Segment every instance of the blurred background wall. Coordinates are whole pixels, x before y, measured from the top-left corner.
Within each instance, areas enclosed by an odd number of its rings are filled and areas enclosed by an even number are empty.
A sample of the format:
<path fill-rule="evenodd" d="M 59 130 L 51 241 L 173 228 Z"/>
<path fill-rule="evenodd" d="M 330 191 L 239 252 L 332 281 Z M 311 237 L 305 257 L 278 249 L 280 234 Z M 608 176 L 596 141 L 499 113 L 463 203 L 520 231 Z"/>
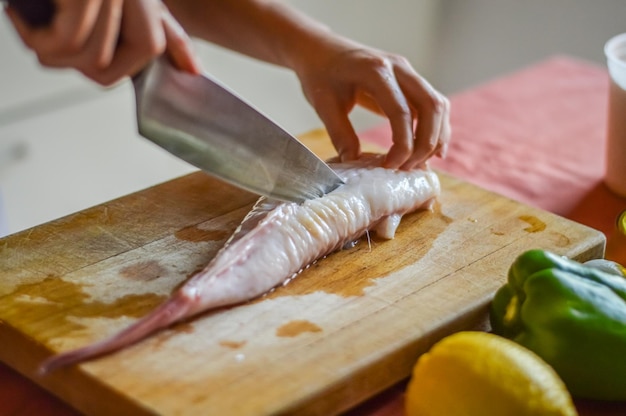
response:
<path fill-rule="evenodd" d="M 135 133 L 133 93 L 128 81 L 107 90 L 91 84 L 72 71 L 42 69 L 32 55 L 22 47 L 5 17 L 0 17 L 0 169 L 0 235 L 18 231 L 187 173 L 194 169 L 153 146 Z M 610 36 L 626 31 L 626 3 L 622 0 L 388 0 L 284 0 L 332 27 L 335 31 L 370 45 L 404 55 L 436 88 L 449 95 L 525 67 L 555 54 L 565 54 L 604 65 L 603 44 Z M 197 47 L 206 69 L 291 132 L 297 134 L 322 126 L 301 94 L 297 79 L 286 70 L 258 62 L 199 41 Z M 364 111 L 355 111 L 351 117 L 358 129 L 365 129 L 384 121 Z"/>

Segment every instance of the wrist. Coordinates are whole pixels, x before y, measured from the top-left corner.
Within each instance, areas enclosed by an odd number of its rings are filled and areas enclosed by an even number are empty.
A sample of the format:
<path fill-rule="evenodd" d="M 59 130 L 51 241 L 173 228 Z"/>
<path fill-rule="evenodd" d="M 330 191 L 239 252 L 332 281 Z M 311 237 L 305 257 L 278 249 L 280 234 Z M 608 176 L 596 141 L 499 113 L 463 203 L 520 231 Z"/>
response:
<path fill-rule="evenodd" d="M 272 25 L 274 29 L 274 50 L 276 63 L 297 73 L 301 67 L 309 66 L 312 56 L 321 56 L 334 36 L 330 28 L 324 24 L 312 19 L 298 11 L 279 3 L 270 3 L 267 7 L 267 13 L 268 19 L 273 20 Z"/>

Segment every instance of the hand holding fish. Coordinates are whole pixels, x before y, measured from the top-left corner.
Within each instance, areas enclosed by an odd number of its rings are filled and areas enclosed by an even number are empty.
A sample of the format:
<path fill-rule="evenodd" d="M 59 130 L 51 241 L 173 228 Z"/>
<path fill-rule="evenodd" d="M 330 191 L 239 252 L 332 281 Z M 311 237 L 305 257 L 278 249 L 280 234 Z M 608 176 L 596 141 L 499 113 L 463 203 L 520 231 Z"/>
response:
<path fill-rule="evenodd" d="M 450 106 L 447 98 L 438 92 L 416 72 L 405 58 L 357 44 L 351 41 L 335 37 L 327 41 L 319 42 L 310 48 L 302 48 L 302 58 L 296 69 L 306 96 L 323 121 L 342 160 L 353 160 L 359 156 L 359 139 L 348 117 L 354 106 L 359 105 L 387 117 L 391 126 L 393 144 L 387 155 L 384 166 L 388 168 L 412 169 L 423 163 L 433 155 L 444 156 L 450 139 L 449 110 Z"/>

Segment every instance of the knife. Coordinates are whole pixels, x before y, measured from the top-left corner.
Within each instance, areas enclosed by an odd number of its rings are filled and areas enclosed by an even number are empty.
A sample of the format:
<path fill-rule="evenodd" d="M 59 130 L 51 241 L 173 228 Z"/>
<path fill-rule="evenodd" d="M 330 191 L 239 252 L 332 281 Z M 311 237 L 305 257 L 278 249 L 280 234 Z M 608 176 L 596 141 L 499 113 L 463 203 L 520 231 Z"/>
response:
<path fill-rule="evenodd" d="M 194 75 L 175 69 L 165 56 L 154 60 L 132 79 L 136 100 L 137 122 L 139 134 L 178 157 L 212 175 L 248 191 L 280 200 L 298 202 L 322 196 L 344 183 L 333 170 L 298 140 L 220 83 L 207 75 Z M 55 6 L 52 0 L 7 0 L 33 28 L 48 25 L 55 13 Z"/>
<path fill-rule="evenodd" d="M 175 69 L 166 57 L 159 57 L 133 79 L 137 104 L 137 117 L 139 133 L 178 157 L 207 172 L 237 186 L 259 194 L 283 200 L 299 202 L 321 196 L 343 183 L 334 171 L 299 141 L 226 88 L 208 76 L 191 74 Z"/>

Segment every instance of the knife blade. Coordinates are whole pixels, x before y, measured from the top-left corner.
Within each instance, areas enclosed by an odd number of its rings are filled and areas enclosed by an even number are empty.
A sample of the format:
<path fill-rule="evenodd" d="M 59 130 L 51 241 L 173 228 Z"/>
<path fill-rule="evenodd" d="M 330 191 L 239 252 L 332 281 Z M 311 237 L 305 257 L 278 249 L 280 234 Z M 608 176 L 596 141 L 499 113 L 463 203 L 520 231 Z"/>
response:
<path fill-rule="evenodd" d="M 322 196 L 341 185 L 343 181 L 331 168 L 294 137 L 227 88 L 207 75 L 194 75 L 175 69 L 165 56 L 154 60 L 131 80 L 135 91 L 138 132 L 144 137 L 178 157 L 208 173 L 234 185 L 252 192 L 281 200 L 298 202 Z M 44 27 L 52 21 L 56 8 L 52 0 L 5 0 L 33 27 Z"/>
<path fill-rule="evenodd" d="M 300 202 L 322 196 L 339 186 L 343 181 L 331 168 L 294 137 L 227 88 L 207 75 L 194 75 L 175 69 L 164 56 L 156 59 L 133 79 L 137 104 L 137 121 L 140 134 L 171 153 L 206 172 L 232 184 L 255 193 L 286 201 Z"/>

